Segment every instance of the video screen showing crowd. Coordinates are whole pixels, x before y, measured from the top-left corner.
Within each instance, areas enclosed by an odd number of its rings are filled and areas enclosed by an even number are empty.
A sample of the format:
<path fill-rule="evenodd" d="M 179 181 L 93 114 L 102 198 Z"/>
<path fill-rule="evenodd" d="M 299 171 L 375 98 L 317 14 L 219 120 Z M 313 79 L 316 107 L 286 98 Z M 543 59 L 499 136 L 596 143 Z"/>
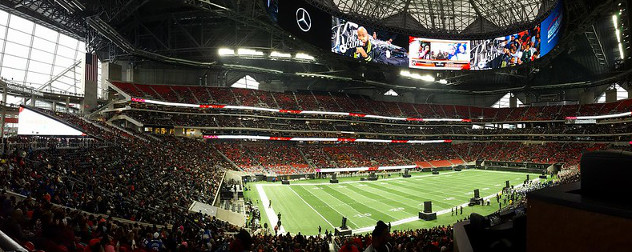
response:
<path fill-rule="evenodd" d="M 409 65 L 410 68 L 429 69 L 434 69 L 439 68 L 449 70 L 465 70 L 469 69 L 470 57 L 469 47 L 470 42 L 462 40 L 442 40 L 423 38 L 409 37 L 410 62 Z"/>
<path fill-rule="evenodd" d="M 478 40 L 472 41 L 472 56 L 470 64 L 472 70 L 477 70 L 494 69 L 521 65 L 538 59 L 541 55 L 540 50 L 541 40 L 540 24 L 532 29 L 526 30 L 518 33 L 489 40 Z"/>
<path fill-rule="evenodd" d="M 335 53 L 343 55 L 368 62 L 372 62 L 390 65 L 401 66 L 407 66 L 408 62 L 408 51 L 404 46 L 406 42 L 406 38 L 398 37 L 398 34 L 378 30 L 339 18 L 332 17 L 332 40 L 331 51 Z"/>
<path fill-rule="evenodd" d="M 362 61 L 410 68 L 440 70 L 479 70 L 496 69 L 522 65 L 536 60 L 553 50 L 559 38 L 563 14 L 561 0 L 555 6 L 544 20 L 533 27 L 511 35 L 481 40 L 473 40 L 457 38 L 451 40 L 417 37 L 419 35 L 388 32 L 386 28 L 375 25 L 367 25 L 331 15 L 324 11 L 311 5 L 307 0 L 264 0 L 266 9 L 271 19 L 281 27 L 295 36 L 316 46 L 334 53 Z"/>

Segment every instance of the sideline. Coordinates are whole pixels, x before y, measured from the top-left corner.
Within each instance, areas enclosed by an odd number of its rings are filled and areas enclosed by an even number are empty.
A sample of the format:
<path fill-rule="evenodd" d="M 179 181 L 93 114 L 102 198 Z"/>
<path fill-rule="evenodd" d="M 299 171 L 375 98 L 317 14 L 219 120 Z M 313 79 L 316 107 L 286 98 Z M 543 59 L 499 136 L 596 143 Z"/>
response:
<path fill-rule="evenodd" d="M 419 216 L 413 216 L 415 217 L 411 217 L 391 222 L 391 226 L 395 226 L 419 220 Z M 369 232 L 373 230 L 375 226 L 368 226 L 370 227 L 365 227 L 353 230 L 352 229 L 352 233 L 358 233 Z M 448 213 L 452 210 L 449 209 L 445 209 L 437 212 L 437 216 Z M 497 195 L 497 193 L 486 196 L 482 199 L 487 200 L 493 198 Z M 466 207 L 468 206 L 469 202 L 456 206 Z M 541 179 L 537 178 L 530 181 L 536 182 L 540 180 Z M 523 186 L 523 184 L 519 184 L 521 185 L 516 185 L 515 188 L 519 188 Z"/>
<path fill-rule="evenodd" d="M 278 218 L 276 213 L 272 207 L 267 207 L 266 208 L 265 203 L 269 203 L 269 200 L 263 189 L 260 184 L 257 184 L 256 187 L 258 191 L 258 193 L 267 216 L 271 227 L 270 227 L 273 233 L 274 231 L 274 225 L 271 224 L 275 224 L 278 222 Z M 282 224 L 279 228 L 278 233 L 281 234 L 285 234 L 285 230 Z"/>

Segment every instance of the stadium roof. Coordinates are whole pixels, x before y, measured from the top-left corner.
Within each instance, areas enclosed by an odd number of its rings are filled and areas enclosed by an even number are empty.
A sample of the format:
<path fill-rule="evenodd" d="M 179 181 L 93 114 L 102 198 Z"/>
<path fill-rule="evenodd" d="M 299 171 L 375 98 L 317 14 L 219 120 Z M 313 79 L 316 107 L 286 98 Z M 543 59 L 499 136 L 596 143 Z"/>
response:
<path fill-rule="evenodd" d="M 158 61 L 221 71 L 244 72 L 236 80 L 248 74 L 268 75 L 264 80 L 277 80 L 303 82 L 308 89 L 338 89 L 377 87 L 384 89 L 382 93 L 394 87 L 397 92 L 403 87 L 429 90 L 468 91 L 484 91 L 495 90 L 501 93 L 539 86 L 565 89 L 571 86 L 554 84 L 572 83 L 573 87 L 585 86 L 622 71 L 616 68 L 617 51 L 611 16 L 617 7 L 614 0 L 602 1 L 583 0 L 563 1 L 565 8 L 563 35 L 556 49 L 542 59 L 525 66 L 486 71 L 437 71 L 435 78 L 447 80 L 450 85 L 432 84 L 406 80 L 400 77 L 400 68 L 378 65 L 363 64 L 316 48 L 308 42 L 292 37 L 273 23 L 266 12 L 263 1 L 202 0 L 188 1 L 154 0 L 149 1 L 117 0 L 79 0 L 33 1 L 8 0 L 0 2 L 0 8 L 14 15 L 33 20 L 38 19 L 37 24 L 85 41 L 87 52 L 96 51 L 102 61 L 126 60 L 135 63 Z M 336 15 L 352 16 L 363 22 L 377 23 L 381 26 L 446 36 L 465 37 L 487 36 L 491 33 L 515 32 L 539 22 L 551 9 L 558 0 L 524 0 L 520 1 L 496 0 L 306 0 L 314 5 Z M 223 58 L 218 56 L 218 48 L 251 48 L 268 52 L 275 51 L 295 53 L 302 51 L 317 57 L 313 63 L 277 60 L 272 61 L 243 57 Z M 306 80 L 305 76 L 319 76 Z M 258 81 L 263 77 L 253 75 Z M 81 53 L 83 46 L 78 46 Z"/>
<path fill-rule="evenodd" d="M 471 33 L 488 32 L 505 29 L 513 29 L 530 23 L 540 17 L 553 7 L 557 0 L 523 0 L 519 1 L 505 0 L 310 0 L 313 4 L 318 5 L 329 11 L 337 12 L 365 20 L 371 20 L 375 23 L 381 23 L 394 28 L 410 29 L 449 33 Z M 474 23 L 484 23 L 483 28 L 475 27 Z"/>

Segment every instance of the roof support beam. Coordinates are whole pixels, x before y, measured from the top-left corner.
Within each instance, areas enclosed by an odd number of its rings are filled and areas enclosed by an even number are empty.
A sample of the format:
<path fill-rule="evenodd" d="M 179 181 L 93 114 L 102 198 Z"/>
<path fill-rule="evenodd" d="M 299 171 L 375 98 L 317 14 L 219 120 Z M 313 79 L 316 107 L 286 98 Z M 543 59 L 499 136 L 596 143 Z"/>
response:
<path fill-rule="evenodd" d="M 474 0 L 469 0 L 469 1 L 471 5 L 474 9 L 480 19 L 484 18 L 483 17 L 483 16 L 478 6 Z"/>
<path fill-rule="evenodd" d="M 149 0 L 144 0 L 139 2 L 138 0 L 130 0 L 114 14 L 110 20 L 110 21 L 115 20 L 123 20 L 127 18 L 131 15 L 139 8 L 146 4 Z M 136 5 L 130 7 L 130 3 L 131 5 L 132 3 L 136 3 Z"/>
<path fill-rule="evenodd" d="M 411 0 L 406 0 L 406 2 L 404 6 L 402 18 L 402 25 L 403 27 L 407 27 L 407 19 L 409 11 L 408 10 L 410 3 Z"/>
<path fill-rule="evenodd" d="M 56 75 L 48 81 L 41 86 L 37 88 L 37 91 L 40 91 L 46 88 L 47 87 L 52 85 L 52 83 L 59 79 L 59 78 L 63 76 L 68 72 L 73 69 L 77 66 L 83 61 L 79 60 L 66 68 L 58 74 Z"/>
<path fill-rule="evenodd" d="M 430 14 L 432 29 L 436 29 L 436 24 L 435 20 L 434 11 L 432 8 L 432 4 L 431 0 L 427 0 L 428 6 L 427 5 L 429 16 Z"/>

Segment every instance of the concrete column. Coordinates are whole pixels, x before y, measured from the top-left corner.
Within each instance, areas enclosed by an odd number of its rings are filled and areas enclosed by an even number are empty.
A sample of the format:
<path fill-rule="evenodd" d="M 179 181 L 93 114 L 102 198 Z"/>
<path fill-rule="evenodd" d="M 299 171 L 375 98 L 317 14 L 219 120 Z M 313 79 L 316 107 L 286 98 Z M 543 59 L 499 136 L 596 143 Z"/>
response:
<path fill-rule="evenodd" d="M 31 95 L 30 101 L 29 105 L 31 106 L 35 106 L 35 96 L 33 95 Z"/>
<path fill-rule="evenodd" d="M 509 104 L 510 108 L 516 108 L 517 106 L 517 102 L 518 98 L 513 96 L 511 97 L 510 98 Z"/>
<path fill-rule="evenodd" d="M 135 78 L 134 77 L 134 70 L 133 65 L 126 61 L 121 61 L 123 62 L 120 62 L 122 78 L 121 77 L 121 81 L 128 82 L 134 82 Z"/>
<path fill-rule="evenodd" d="M 108 92 L 110 83 L 109 81 L 122 81 L 122 75 L 121 66 L 117 64 L 109 62 L 102 62 L 101 76 L 102 90 L 98 91 L 102 93 L 102 97 L 105 99 L 111 99 L 111 95 Z"/>
<path fill-rule="evenodd" d="M 595 97 L 595 93 L 593 89 L 587 89 L 587 90 L 580 94 L 580 98 L 579 100 L 580 104 L 593 104 L 594 102 Z"/>
<path fill-rule="evenodd" d="M 410 103 L 414 103 L 415 101 L 415 95 L 411 92 L 406 92 L 400 91 L 399 95 L 400 95 L 401 100 L 404 102 Z"/>
<path fill-rule="evenodd" d="M 608 103 L 612 102 L 616 102 L 617 98 L 617 93 L 616 89 L 609 89 L 605 91 L 606 98 L 606 102 Z"/>

